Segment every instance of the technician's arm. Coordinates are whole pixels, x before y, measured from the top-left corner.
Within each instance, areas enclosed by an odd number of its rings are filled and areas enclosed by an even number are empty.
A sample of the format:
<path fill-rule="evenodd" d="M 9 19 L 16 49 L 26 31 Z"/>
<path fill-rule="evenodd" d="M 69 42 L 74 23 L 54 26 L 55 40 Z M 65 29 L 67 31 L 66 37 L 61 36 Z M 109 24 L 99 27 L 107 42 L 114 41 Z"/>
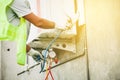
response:
<path fill-rule="evenodd" d="M 55 27 L 55 23 L 51 21 L 41 18 L 37 16 L 33 13 L 31 13 L 25 16 L 24 17 L 24 18 L 36 26 L 40 28 L 49 29 L 51 29 Z"/>

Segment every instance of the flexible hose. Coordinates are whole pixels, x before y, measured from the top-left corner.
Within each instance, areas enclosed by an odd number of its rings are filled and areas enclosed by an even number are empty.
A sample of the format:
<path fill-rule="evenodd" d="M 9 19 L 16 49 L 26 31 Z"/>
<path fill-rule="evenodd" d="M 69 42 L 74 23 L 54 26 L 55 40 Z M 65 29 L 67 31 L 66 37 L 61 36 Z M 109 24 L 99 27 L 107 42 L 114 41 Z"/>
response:
<path fill-rule="evenodd" d="M 41 69 L 40 73 L 43 72 L 45 65 L 46 60 L 47 56 L 46 58 L 47 52 L 52 45 L 60 35 L 63 31 L 61 30 L 56 36 L 49 44 L 46 49 L 44 53 L 44 57 L 43 64 L 41 64 Z"/>

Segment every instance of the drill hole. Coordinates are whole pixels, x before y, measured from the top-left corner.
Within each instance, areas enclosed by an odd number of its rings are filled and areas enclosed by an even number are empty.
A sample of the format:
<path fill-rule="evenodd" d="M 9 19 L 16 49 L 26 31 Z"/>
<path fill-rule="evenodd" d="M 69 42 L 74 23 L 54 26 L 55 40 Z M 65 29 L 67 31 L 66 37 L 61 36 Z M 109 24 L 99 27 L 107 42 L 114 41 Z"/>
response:
<path fill-rule="evenodd" d="M 66 44 L 62 44 L 62 47 L 65 48 L 66 48 Z"/>
<path fill-rule="evenodd" d="M 7 50 L 8 51 L 10 51 L 9 47 Z"/>
<path fill-rule="evenodd" d="M 59 44 L 56 44 L 57 47 L 59 47 Z"/>

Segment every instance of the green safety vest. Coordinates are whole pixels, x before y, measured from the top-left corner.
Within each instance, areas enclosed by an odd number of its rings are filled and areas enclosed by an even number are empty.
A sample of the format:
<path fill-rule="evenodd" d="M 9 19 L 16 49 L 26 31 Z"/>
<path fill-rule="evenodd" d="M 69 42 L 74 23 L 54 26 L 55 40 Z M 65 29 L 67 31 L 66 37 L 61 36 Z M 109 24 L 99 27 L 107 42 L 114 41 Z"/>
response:
<path fill-rule="evenodd" d="M 17 63 L 21 65 L 24 65 L 26 61 L 26 35 L 27 37 L 26 30 L 26 23 L 25 19 L 21 18 L 20 19 L 20 23 L 18 27 L 17 25 L 17 27 L 8 22 L 7 18 L 6 13 L 7 6 L 11 4 L 13 0 L 0 0 L 0 40 L 5 40 L 3 41 L 7 40 L 12 41 L 16 41 L 17 43 Z"/>

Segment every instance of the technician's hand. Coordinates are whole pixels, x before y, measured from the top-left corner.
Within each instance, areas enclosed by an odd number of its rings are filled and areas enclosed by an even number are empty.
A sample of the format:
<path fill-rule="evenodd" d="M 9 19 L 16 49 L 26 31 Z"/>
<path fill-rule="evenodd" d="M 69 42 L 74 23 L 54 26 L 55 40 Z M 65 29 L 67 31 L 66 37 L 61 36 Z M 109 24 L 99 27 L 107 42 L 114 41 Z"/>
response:
<path fill-rule="evenodd" d="M 79 12 L 77 12 L 74 16 L 70 17 L 71 16 L 67 16 L 68 20 L 67 18 L 66 27 L 67 29 L 71 29 L 76 23 L 79 19 Z"/>
<path fill-rule="evenodd" d="M 58 30 L 62 31 L 66 30 L 66 26 L 62 26 L 57 24 L 55 24 L 55 29 Z"/>
<path fill-rule="evenodd" d="M 43 60 L 41 54 L 39 53 L 34 53 L 36 54 L 32 55 L 32 58 L 37 62 L 41 62 L 39 61 Z"/>
<path fill-rule="evenodd" d="M 57 25 L 59 24 L 55 24 L 55 29 L 60 30 L 64 30 L 62 31 L 69 30 L 75 25 L 79 18 L 79 13 L 76 13 L 73 17 L 67 16 L 68 20 L 67 18 L 66 24 L 63 25 L 65 26 Z"/>
<path fill-rule="evenodd" d="M 36 50 L 35 50 L 31 48 L 31 49 L 27 54 L 31 56 L 32 56 L 32 58 L 37 62 L 41 62 L 39 61 L 43 60 L 43 57 L 41 53 Z"/>
<path fill-rule="evenodd" d="M 68 20 L 64 26 L 63 26 L 56 24 L 55 27 L 56 30 L 60 30 L 63 31 L 71 29 L 72 25 L 73 27 L 72 22 L 68 22 Z"/>
<path fill-rule="evenodd" d="M 71 17 L 68 16 L 68 18 L 66 24 L 66 30 L 68 30 L 72 28 L 73 26 L 72 20 Z"/>

